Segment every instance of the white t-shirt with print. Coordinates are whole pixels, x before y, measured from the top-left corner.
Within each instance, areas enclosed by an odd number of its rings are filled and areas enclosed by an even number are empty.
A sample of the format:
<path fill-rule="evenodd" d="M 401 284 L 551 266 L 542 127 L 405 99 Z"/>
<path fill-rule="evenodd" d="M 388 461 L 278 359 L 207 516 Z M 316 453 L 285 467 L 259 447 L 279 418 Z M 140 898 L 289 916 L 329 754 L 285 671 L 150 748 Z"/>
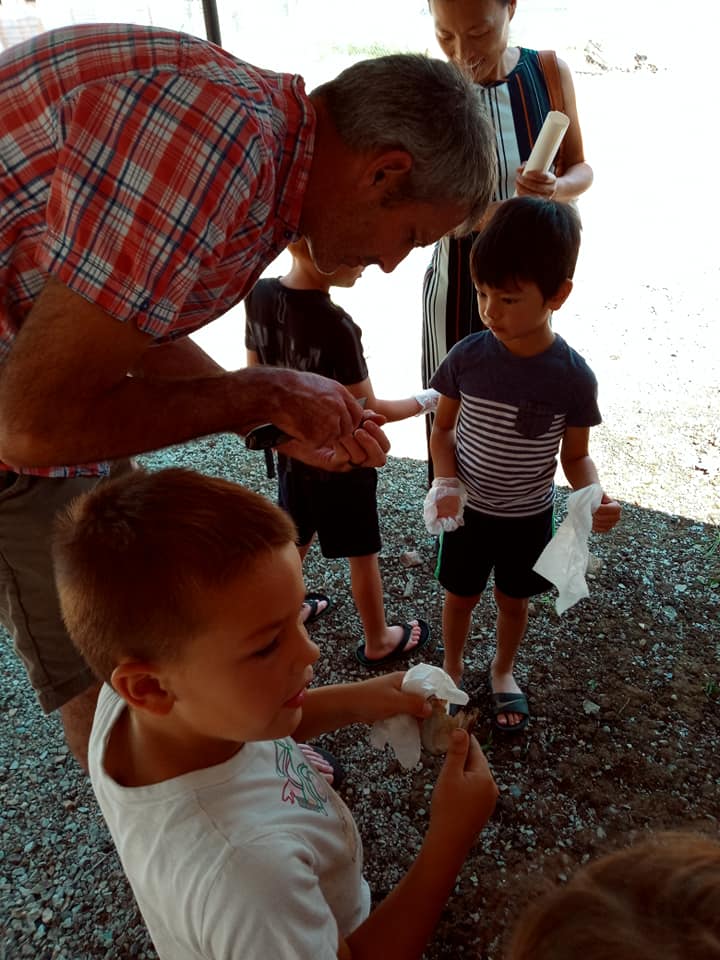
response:
<path fill-rule="evenodd" d="M 134 788 L 121 787 L 104 772 L 103 759 L 109 735 L 126 705 L 107 685 L 100 694 L 90 742 L 90 774 L 95 793 L 149 931 L 161 960 L 281 960 L 336 960 L 339 934 L 345 937 L 364 921 L 370 910 L 370 893 L 362 874 L 362 846 L 355 823 L 345 804 L 305 759 L 292 739 L 247 744 L 227 762 L 149 786 Z"/>

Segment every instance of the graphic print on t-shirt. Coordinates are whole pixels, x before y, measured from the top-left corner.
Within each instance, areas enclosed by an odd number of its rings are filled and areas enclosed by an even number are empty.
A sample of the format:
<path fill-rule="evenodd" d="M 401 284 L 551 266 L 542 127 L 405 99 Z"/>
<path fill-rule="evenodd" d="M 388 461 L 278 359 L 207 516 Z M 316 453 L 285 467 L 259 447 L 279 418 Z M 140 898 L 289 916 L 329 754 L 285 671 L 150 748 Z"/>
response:
<path fill-rule="evenodd" d="M 327 816 L 327 808 L 328 794 L 327 789 L 322 790 L 322 785 L 326 783 L 316 770 L 304 760 L 298 763 L 298 752 L 294 751 L 288 741 L 275 741 L 276 769 L 278 773 L 284 780 L 282 795 L 283 802 L 296 803 L 303 808 L 319 812 Z"/>

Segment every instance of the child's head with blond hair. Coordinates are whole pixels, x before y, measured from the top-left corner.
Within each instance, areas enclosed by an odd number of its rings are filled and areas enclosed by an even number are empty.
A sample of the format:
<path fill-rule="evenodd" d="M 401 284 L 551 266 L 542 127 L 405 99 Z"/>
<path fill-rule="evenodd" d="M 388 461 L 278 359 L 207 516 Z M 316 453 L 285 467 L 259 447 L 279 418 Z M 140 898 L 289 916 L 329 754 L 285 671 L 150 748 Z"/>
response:
<path fill-rule="evenodd" d="M 718 960 L 720 956 L 720 843 L 702 835 L 686 832 L 666 832 L 622 850 L 602 857 L 581 868 L 568 884 L 539 900 L 522 915 L 513 935 L 507 960 Z"/>
<path fill-rule="evenodd" d="M 261 557 L 295 540 L 295 528 L 287 515 L 268 500 L 237 484 L 184 469 L 169 469 L 151 473 L 141 470 L 100 484 L 90 493 L 76 499 L 56 524 L 54 555 L 56 577 L 64 618 L 72 639 L 97 676 L 108 683 L 120 660 L 131 657 L 151 661 L 172 659 L 181 653 L 186 643 L 204 627 L 205 593 L 216 591 L 255 567 Z"/>

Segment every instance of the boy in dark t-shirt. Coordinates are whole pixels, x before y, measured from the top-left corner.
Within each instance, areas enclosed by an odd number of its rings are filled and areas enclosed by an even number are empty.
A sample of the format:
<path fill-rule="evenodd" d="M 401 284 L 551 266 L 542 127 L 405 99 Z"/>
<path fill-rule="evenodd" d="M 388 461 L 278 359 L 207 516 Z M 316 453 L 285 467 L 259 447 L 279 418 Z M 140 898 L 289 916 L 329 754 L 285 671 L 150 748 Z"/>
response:
<path fill-rule="evenodd" d="M 403 400 L 379 401 L 374 395 L 362 349 L 360 328 L 329 297 L 330 286 L 353 286 L 364 268 L 343 266 L 331 274 L 321 274 L 313 264 L 304 239 L 288 246 L 293 259 L 291 271 L 284 278 L 260 280 L 246 299 L 246 341 L 248 365 L 265 364 L 316 373 L 338 381 L 370 409 L 392 422 L 433 410 L 438 393 L 430 389 Z M 365 640 L 356 649 L 357 660 L 369 669 L 382 666 L 407 655 L 419 653 L 429 639 L 428 624 L 418 618 L 399 625 L 387 625 L 378 557 L 381 544 L 376 499 L 377 474 L 374 468 L 358 468 L 345 473 L 332 473 L 308 466 L 278 453 L 279 504 L 291 514 L 298 529 L 298 546 L 303 560 L 316 533 L 325 558 L 349 558 L 353 597 L 364 629 Z"/>
<path fill-rule="evenodd" d="M 435 478 L 426 503 L 426 517 L 434 508 L 443 530 L 436 575 L 446 591 L 443 614 L 444 668 L 458 683 L 463 671 L 463 649 L 474 609 L 493 569 L 497 610 L 496 652 L 490 668 L 493 725 L 500 732 L 518 732 L 526 727 L 529 714 L 527 700 L 513 677 L 514 659 L 527 627 L 529 597 L 552 586 L 532 568 L 552 536 L 554 487 L 558 448 L 564 474 L 574 490 L 600 481 L 588 449 L 590 427 L 600 423 L 596 378 L 581 356 L 551 330 L 551 312 L 560 308 L 569 294 L 580 242 L 580 221 L 571 205 L 522 196 L 503 204 L 476 240 L 471 253 L 471 270 L 482 318 L 488 330 L 466 337 L 453 348 L 430 381 L 441 393 L 430 439 Z M 620 518 L 620 505 L 605 495 L 593 518 L 593 531 L 611 530 Z"/>

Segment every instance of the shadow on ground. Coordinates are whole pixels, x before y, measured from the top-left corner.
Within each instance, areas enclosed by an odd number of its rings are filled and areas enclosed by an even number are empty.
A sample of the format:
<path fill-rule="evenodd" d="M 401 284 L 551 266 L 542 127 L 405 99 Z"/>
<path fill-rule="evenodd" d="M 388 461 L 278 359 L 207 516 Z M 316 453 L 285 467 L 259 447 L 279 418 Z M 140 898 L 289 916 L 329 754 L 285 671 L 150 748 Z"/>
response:
<path fill-rule="evenodd" d="M 720 748 L 719 587 L 718 527 L 625 504 L 623 522 L 610 536 L 592 538 L 595 571 L 589 581 L 591 596 L 558 618 L 552 597 L 537 599 L 518 665 L 518 679 L 528 691 L 533 717 L 526 736 L 497 739 L 490 732 L 485 676 L 492 649 L 494 609 L 490 599 L 478 607 L 467 652 L 466 684 L 484 719 L 479 731 L 501 791 L 496 813 L 468 860 L 426 957 L 430 960 L 459 956 L 500 960 L 502 936 L 519 909 L 546 883 L 562 882 L 580 863 L 652 829 L 677 826 L 716 830 Z M 90 790 L 66 753 L 57 719 L 42 717 L 8 643 L 0 644 L 0 915 L 5 919 L 0 958 L 51 960 L 155 958 Z M 358 821 L 365 845 L 366 872 L 377 901 L 394 886 L 416 853 L 428 823 L 431 790 L 441 761 L 426 756 L 413 771 L 403 772 L 391 754 L 370 748 L 365 728 L 351 727 L 322 739 L 340 757 L 348 772 L 344 796 Z M 427 466 L 418 460 L 392 459 L 380 475 L 379 491 L 384 541 L 382 564 L 389 620 L 423 616 L 439 640 L 442 593 L 432 577 L 436 549 L 421 520 Z M 350 597 L 346 562 L 324 560 L 314 547 L 306 563 L 307 586 L 332 594 L 334 609 L 311 628 L 322 651 L 317 683 L 361 679 L 367 675 L 353 657 L 360 627 Z M 263 458 L 249 453 L 236 438 L 220 436 L 143 458 L 149 468 L 178 464 L 237 479 L 274 498 L 274 484 L 265 478 Z M 420 564 L 407 568 L 400 558 L 409 551 L 418 551 Z M 567 491 L 558 491 L 561 516 Z M 423 659 L 439 663 L 432 649 Z"/>

